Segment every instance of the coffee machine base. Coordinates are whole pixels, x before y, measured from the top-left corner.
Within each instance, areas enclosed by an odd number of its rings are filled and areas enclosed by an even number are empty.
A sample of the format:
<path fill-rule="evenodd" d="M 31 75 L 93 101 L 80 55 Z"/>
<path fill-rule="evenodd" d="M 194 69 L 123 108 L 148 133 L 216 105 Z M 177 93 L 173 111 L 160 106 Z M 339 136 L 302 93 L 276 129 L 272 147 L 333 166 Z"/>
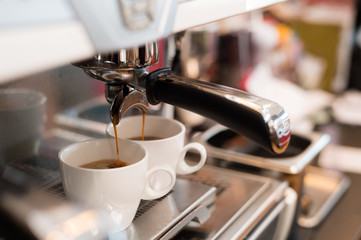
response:
<path fill-rule="evenodd" d="M 290 228 L 296 203 L 296 194 L 288 185 L 287 181 L 281 181 L 266 177 L 258 176 L 206 164 L 201 170 L 194 174 L 177 176 L 176 184 L 170 193 L 159 199 L 148 201 L 142 200 L 137 213 L 130 227 L 125 230 L 109 234 L 110 238 L 135 239 L 188 239 L 193 236 L 199 239 L 267 239 L 271 236 L 275 236 L 275 239 L 285 239 Z M 11 167 L 25 173 L 36 181 L 38 187 L 62 199 L 65 197 L 60 178 L 57 155 L 60 149 L 76 141 L 86 140 L 91 137 L 59 128 L 48 131 L 40 148 L 39 155 L 35 158 L 18 163 L 14 162 Z"/>

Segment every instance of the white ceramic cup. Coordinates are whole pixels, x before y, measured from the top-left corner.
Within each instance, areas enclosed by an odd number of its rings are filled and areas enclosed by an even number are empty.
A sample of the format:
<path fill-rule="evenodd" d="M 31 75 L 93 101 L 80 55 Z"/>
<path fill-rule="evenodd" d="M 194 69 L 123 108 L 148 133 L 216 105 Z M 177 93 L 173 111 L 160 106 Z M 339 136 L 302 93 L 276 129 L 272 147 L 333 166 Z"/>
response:
<path fill-rule="evenodd" d="M 78 166 L 101 159 L 117 159 L 115 143 L 114 139 L 106 138 L 104 139 L 96 139 L 73 144 L 62 149 L 59 153 L 60 166 L 63 186 L 67 197 L 71 200 L 86 204 L 91 207 L 103 209 L 109 212 L 112 219 L 119 227 L 118 231 L 127 228 L 131 223 L 135 215 L 141 199 L 154 199 L 163 196 L 171 190 L 175 182 L 176 177 L 171 168 L 167 165 L 159 165 L 148 170 L 148 152 L 140 145 L 130 141 L 119 139 L 119 153 L 120 159 L 132 164 L 124 167 L 108 169 L 90 169 Z M 164 174 L 163 178 L 157 177 Z M 167 179 L 166 183 L 163 179 Z"/>
<path fill-rule="evenodd" d="M 30 89 L 22 89 L 16 88 L 8 89 L 0 89 L 0 161 L 1 169 L 9 161 L 26 159 L 36 155 L 42 136 L 46 118 L 46 97 L 43 93 Z"/>
<path fill-rule="evenodd" d="M 161 116 L 145 115 L 145 121 L 144 136 L 147 137 L 151 136 L 161 138 L 158 140 L 144 140 L 146 141 L 131 140 L 142 145 L 149 151 L 149 167 L 160 165 L 169 164 L 177 174 L 189 174 L 199 170 L 205 163 L 207 155 L 205 148 L 202 144 L 194 142 L 189 143 L 185 145 L 185 126 L 180 122 L 176 120 L 162 117 Z M 123 139 L 128 139 L 142 136 L 142 130 L 143 118 L 140 114 L 139 116 L 131 116 L 122 118 L 116 127 L 117 129 L 118 138 Z M 199 162 L 192 166 L 186 162 L 185 157 L 186 153 L 191 150 L 198 152 L 200 156 Z M 107 136 L 115 137 L 113 124 L 108 124 L 106 131 Z"/>

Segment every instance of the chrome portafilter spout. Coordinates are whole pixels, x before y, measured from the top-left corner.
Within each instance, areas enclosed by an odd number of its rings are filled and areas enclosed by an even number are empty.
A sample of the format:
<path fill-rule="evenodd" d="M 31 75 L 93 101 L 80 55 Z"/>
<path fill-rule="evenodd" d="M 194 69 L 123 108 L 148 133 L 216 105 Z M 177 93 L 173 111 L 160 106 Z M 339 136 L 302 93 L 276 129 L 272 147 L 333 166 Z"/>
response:
<path fill-rule="evenodd" d="M 110 117 L 113 124 L 118 124 L 120 120 L 127 111 L 133 107 L 137 108 L 144 113 L 147 112 L 149 103 L 148 103 L 145 92 L 135 89 L 128 85 L 122 85 L 121 87 L 122 89 L 116 94 L 111 93 L 111 90 L 109 91 L 112 87 L 107 84 L 106 88 L 109 95 L 114 96 L 112 100 L 108 97 L 107 100 L 111 100 L 110 113 Z"/>
<path fill-rule="evenodd" d="M 105 95 L 106 99 L 110 104 L 110 118 L 113 124 L 118 124 L 120 120 L 127 111 L 132 108 L 138 108 L 141 112 L 146 113 L 148 109 L 149 105 L 146 95 L 145 88 L 145 78 L 148 74 L 144 68 L 133 69 L 133 80 L 127 84 L 123 84 L 118 81 L 107 82 L 105 88 Z"/>

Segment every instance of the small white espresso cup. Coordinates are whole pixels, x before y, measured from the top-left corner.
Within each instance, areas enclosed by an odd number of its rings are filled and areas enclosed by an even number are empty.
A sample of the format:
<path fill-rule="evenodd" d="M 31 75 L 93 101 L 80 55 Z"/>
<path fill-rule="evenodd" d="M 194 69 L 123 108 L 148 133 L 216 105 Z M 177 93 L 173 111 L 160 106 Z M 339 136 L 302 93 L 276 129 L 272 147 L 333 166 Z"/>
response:
<path fill-rule="evenodd" d="M 115 224 L 122 230 L 128 227 L 131 223 L 135 215 L 141 199 L 155 199 L 164 195 L 170 191 L 174 184 L 176 179 L 174 172 L 168 165 L 159 165 L 148 170 L 148 152 L 140 145 L 130 141 L 119 139 L 119 156 L 121 160 L 130 163 L 130 165 L 118 168 L 106 169 L 93 169 L 78 167 L 84 164 L 103 159 L 117 159 L 116 147 L 114 139 L 107 138 L 103 139 L 96 139 L 73 144 L 62 149 L 59 153 L 60 166 L 63 186 L 67 197 L 71 200 L 86 204 L 91 207 L 107 210 Z M 158 175 L 164 175 L 159 178 Z"/>
<path fill-rule="evenodd" d="M 131 140 L 142 145 L 149 151 L 149 166 L 152 167 L 159 165 L 163 165 L 167 164 L 171 166 L 177 174 L 189 174 L 199 170 L 205 163 L 207 155 L 205 148 L 202 144 L 194 142 L 185 145 L 185 126 L 180 122 L 176 120 L 162 117 L 160 116 L 146 115 L 145 118 L 144 134 L 145 138 L 150 137 L 155 137 L 160 139 L 152 140 Z M 118 138 L 123 139 L 130 139 L 142 136 L 142 132 L 143 116 L 139 115 L 140 116 L 131 116 L 122 118 L 116 127 L 117 129 Z M 185 156 L 188 150 L 194 150 L 200 154 L 200 159 L 197 164 L 193 165 L 188 164 L 185 159 Z M 107 127 L 106 132 L 108 136 L 115 137 L 113 123 L 109 123 Z"/>
<path fill-rule="evenodd" d="M 46 107 L 47 97 L 42 93 L 31 89 L 9 88 L 4 89 L 0 89 L 0 173 L 8 161 L 23 160 L 35 156 L 39 147 L 46 120 Z"/>

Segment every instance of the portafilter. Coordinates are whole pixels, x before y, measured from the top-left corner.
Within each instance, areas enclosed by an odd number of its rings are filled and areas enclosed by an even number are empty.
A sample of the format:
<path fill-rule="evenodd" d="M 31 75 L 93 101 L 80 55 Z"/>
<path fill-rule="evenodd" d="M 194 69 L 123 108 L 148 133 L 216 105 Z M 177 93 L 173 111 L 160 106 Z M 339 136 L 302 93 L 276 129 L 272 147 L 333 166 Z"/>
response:
<path fill-rule="evenodd" d="M 106 83 L 105 94 L 107 101 L 111 103 L 110 114 L 112 122 L 117 124 L 126 111 L 134 106 L 145 112 L 150 104 L 154 105 L 163 102 L 192 111 L 211 119 L 241 134 L 270 151 L 278 154 L 283 152 L 287 147 L 291 136 L 289 117 L 285 110 L 277 103 L 251 94 L 247 92 L 221 85 L 173 75 L 169 68 L 164 68 L 148 73 L 146 69 L 158 62 L 159 58 L 158 42 L 152 42 L 143 46 L 120 50 L 116 52 L 95 55 L 94 58 L 78 63 L 74 65 L 82 68 L 90 76 Z"/>

